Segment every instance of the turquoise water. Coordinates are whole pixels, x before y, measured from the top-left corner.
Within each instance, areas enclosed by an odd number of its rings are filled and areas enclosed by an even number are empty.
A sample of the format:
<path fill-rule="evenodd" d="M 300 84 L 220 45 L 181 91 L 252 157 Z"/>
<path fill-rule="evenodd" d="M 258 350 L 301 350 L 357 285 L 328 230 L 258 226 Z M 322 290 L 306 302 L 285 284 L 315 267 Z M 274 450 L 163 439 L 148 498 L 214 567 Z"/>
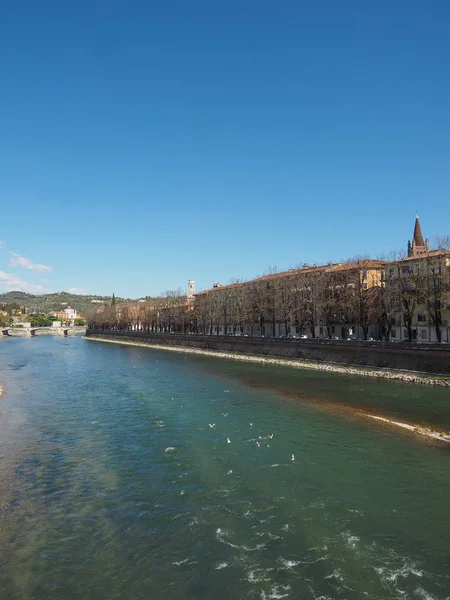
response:
<path fill-rule="evenodd" d="M 242 599 L 246 598 L 345 599 L 444 599 L 450 597 L 449 525 L 450 489 L 450 452 L 445 446 L 415 437 L 355 414 L 354 409 L 450 428 L 449 390 L 234 362 L 218 359 L 93 342 L 80 338 L 0 339 L 0 379 L 8 389 L 0 404 L 0 600 L 45 599 Z"/>

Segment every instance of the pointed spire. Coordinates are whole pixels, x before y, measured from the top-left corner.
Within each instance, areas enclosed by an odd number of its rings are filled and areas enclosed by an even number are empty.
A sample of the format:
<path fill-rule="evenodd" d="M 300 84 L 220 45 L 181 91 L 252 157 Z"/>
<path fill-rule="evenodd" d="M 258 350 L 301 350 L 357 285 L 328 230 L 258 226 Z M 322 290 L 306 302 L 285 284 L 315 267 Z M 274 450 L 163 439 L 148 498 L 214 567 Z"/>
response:
<path fill-rule="evenodd" d="M 413 245 L 417 247 L 418 246 L 423 247 L 425 246 L 424 239 L 422 233 L 418 214 L 416 214 L 416 218 L 413 237 Z"/>

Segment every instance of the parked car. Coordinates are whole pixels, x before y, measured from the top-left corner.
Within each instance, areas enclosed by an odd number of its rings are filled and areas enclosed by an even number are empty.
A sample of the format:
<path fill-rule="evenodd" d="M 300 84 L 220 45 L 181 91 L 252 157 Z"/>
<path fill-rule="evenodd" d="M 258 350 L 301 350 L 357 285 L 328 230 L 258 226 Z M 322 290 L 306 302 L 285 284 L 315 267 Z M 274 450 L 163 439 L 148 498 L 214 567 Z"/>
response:
<path fill-rule="evenodd" d="M 302 339 L 308 339 L 308 336 L 306 335 L 300 335 L 299 338 Z"/>

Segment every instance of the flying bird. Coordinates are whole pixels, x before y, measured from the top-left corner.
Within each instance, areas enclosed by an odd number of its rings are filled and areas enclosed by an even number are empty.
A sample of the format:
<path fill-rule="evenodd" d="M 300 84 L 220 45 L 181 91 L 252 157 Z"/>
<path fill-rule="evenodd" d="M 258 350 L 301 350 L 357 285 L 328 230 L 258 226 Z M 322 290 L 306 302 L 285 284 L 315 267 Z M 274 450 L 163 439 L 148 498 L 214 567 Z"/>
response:
<path fill-rule="evenodd" d="M 268 437 L 270 439 L 272 439 L 273 438 L 273 434 L 269 434 Z"/>
<path fill-rule="evenodd" d="M 225 418 L 228 414 L 229 413 L 222 413 L 222 414 Z"/>
<path fill-rule="evenodd" d="M 214 428 L 216 424 L 214 422 L 213 424 L 209 424 L 210 429 L 211 428 Z"/>
<path fill-rule="evenodd" d="M 227 443 L 230 444 L 231 442 L 231 441 L 227 436 Z"/>
<path fill-rule="evenodd" d="M 260 447 L 260 444 L 257 440 L 256 443 L 257 447 Z"/>
<path fill-rule="evenodd" d="M 291 455 L 291 461 L 294 461 L 295 459 L 295 457 L 293 453 Z"/>

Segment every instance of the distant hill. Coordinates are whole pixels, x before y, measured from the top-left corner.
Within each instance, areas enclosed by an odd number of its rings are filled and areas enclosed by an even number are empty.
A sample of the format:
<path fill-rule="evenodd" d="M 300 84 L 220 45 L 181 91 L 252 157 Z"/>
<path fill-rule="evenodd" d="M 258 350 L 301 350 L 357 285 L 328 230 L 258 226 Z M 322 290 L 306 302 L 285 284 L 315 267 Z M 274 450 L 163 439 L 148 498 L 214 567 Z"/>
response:
<path fill-rule="evenodd" d="M 0 294 L 0 302 L 11 303 L 15 302 L 21 306 L 28 308 L 30 312 L 50 313 L 64 308 L 68 305 L 77 310 L 81 315 L 88 308 L 96 305 L 111 302 L 111 296 L 87 295 L 78 295 L 63 291 L 54 293 L 35 295 L 19 291 L 13 291 Z M 115 297 L 117 302 L 123 301 L 124 299 Z"/>

